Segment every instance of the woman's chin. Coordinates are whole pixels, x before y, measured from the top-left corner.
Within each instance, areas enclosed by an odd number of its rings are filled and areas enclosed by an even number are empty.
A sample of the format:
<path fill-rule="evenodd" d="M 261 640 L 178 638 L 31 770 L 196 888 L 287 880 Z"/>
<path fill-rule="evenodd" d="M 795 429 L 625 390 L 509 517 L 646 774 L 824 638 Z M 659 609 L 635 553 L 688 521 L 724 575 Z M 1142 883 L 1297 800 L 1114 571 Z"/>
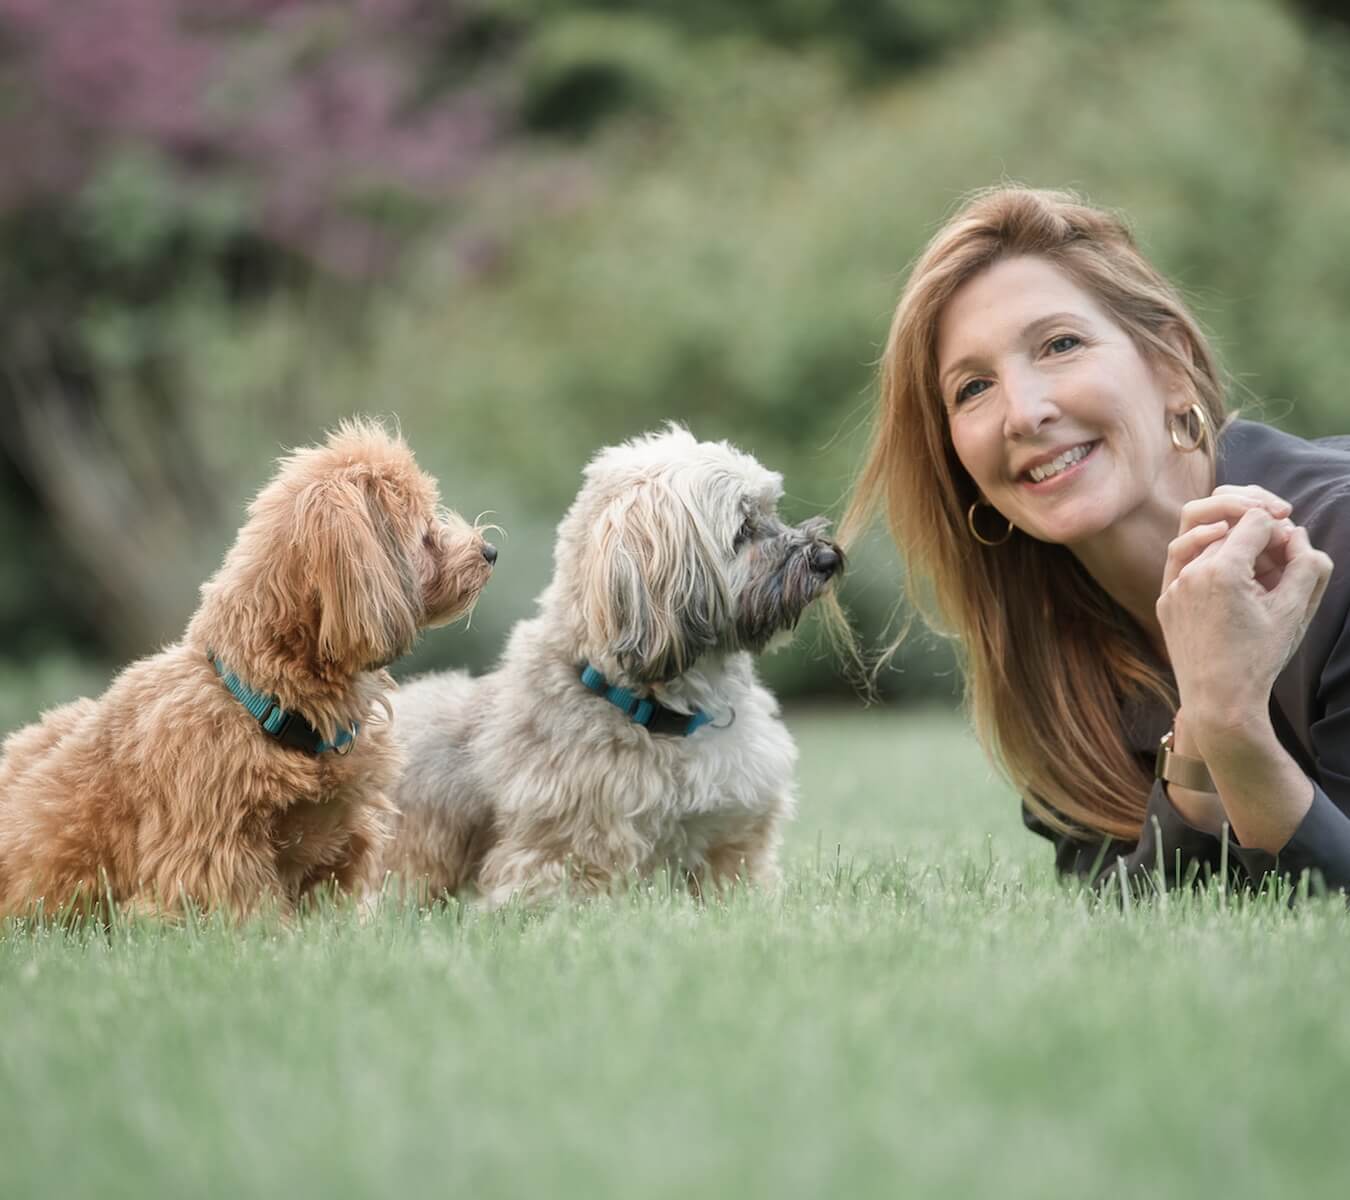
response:
<path fill-rule="evenodd" d="M 1051 544 L 1062 545 L 1071 549 L 1090 542 L 1101 535 L 1105 527 L 1101 522 L 1088 521 L 1077 519 L 1071 521 L 1057 522 L 1036 522 L 1018 523 L 1023 533 L 1036 540 Z"/>

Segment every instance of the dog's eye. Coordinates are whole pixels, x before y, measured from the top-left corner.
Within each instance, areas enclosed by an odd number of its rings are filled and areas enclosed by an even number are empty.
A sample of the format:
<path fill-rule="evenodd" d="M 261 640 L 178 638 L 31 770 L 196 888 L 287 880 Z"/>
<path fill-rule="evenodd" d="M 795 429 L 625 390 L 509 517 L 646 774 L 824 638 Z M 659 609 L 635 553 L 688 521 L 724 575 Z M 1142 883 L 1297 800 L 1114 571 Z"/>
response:
<path fill-rule="evenodd" d="M 750 541 L 754 532 L 754 525 L 752 519 L 747 518 L 743 523 L 736 535 L 733 542 L 733 549 L 738 550 Z"/>

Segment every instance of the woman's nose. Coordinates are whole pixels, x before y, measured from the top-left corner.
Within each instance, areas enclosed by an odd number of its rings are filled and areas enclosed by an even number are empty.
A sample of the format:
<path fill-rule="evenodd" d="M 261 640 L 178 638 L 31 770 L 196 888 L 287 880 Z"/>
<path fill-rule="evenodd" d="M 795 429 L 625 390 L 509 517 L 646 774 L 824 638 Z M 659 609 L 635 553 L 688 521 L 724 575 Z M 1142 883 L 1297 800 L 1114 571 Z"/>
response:
<path fill-rule="evenodd" d="M 1051 395 L 1046 381 L 1034 371 L 1010 372 L 1003 381 L 1003 389 L 1005 405 L 1004 420 L 1005 433 L 1009 436 L 1026 437 L 1036 434 L 1044 424 L 1058 416 L 1059 411 Z"/>

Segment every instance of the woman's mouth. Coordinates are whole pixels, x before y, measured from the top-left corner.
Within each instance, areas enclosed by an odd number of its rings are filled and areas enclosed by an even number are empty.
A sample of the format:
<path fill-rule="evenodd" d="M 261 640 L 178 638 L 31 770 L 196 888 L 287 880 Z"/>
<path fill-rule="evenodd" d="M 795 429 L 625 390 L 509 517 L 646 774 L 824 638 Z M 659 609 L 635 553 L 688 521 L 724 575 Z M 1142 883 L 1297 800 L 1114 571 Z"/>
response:
<path fill-rule="evenodd" d="M 1081 467 L 1092 455 L 1100 444 L 1099 440 L 1082 443 L 1062 452 L 1050 461 L 1042 463 L 1023 472 L 1019 477 L 1019 482 L 1023 485 L 1039 490 L 1075 475 Z"/>

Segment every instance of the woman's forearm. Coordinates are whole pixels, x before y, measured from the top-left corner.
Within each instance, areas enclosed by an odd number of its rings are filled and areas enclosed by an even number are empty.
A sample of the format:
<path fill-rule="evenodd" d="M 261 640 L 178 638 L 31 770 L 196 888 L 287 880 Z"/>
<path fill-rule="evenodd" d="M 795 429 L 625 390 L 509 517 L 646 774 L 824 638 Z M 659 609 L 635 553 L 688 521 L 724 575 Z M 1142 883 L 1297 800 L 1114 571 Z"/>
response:
<path fill-rule="evenodd" d="M 1186 738 L 1194 744 L 1207 765 L 1234 834 L 1242 846 L 1277 854 L 1286 844 L 1304 819 L 1313 801 L 1313 785 L 1279 742 L 1265 710 L 1244 720 L 1208 723 L 1201 714 L 1186 710 Z"/>

